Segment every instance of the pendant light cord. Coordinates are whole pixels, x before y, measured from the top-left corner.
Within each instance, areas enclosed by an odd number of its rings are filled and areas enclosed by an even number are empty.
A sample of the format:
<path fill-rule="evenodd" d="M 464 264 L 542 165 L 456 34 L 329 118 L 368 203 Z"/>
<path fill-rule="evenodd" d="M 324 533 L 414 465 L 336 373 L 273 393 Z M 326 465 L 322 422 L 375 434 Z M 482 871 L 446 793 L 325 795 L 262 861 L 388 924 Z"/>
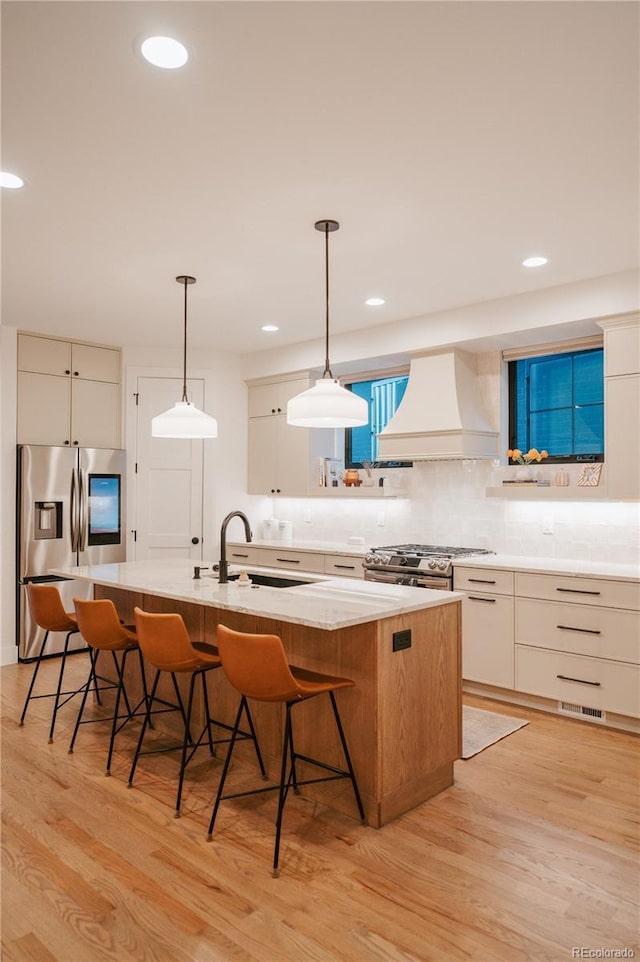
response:
<path fill-rule="evenodd" d="M 327 377 L 333 379 L 333 375 L 330 367 L 329 352 L 329 225 L 327 224 L 325 228 L 325 285 L 326 307 L 325 334 L 325 366 L 323 374 L 323 379 Z"/>
<path fill-rule="evenodd" d="M 183 358 L 183 387 L 182 402 L 189 403 L 187 392 L 187 290 L 188 282 L 185 276 L 184 283 L 184 335 Z"/>

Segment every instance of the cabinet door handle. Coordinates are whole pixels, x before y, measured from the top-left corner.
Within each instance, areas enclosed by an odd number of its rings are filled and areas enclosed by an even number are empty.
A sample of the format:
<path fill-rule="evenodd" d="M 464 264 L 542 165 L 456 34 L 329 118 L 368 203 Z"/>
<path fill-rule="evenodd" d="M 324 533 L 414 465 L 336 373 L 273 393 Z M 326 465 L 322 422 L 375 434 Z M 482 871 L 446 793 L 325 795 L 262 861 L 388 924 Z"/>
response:
<path fill-rule="evenodd" d="M 66 369 L 64 373 L 66 374 L 64 375 L 70 375 L 71 373 L 70 369 Z"/>
<path fill-rule="evenodd" d="M 333 567 L 341 569 L 351 570 L 355 570 L 355 566 L 351 565 L 335 563 Z"/>
<path fill-rule="evenodd" d="M 559 592 L 569 593 L 582 594 L 594 596 L 598 596 L 602 593 L 600 591 L 588 590 L 577 589 L 561 588 L 559 587 L 555 590 Z"/>
<path fill-rule="evenodd" d="M 249 557 L 249 555 L 245 553 L 231 552 L 231 557 L 245 558 L 245 559 Z"/>
<path fill-rule="evenodd" d="M 497 582 L 494 580 L 475 578 L 468 578 L 467 580 L 472 583 L 490 584 L 493 585 Z"/>
<path fill-rule="evenodd" d="M 496 599 L 492 598 L 485 598 L 474 596 L 469 595 L 468 600 L 483 602 L 488 603 L 496 603 Z"/>
<path fill-rule="evenodd" d="M 558 674 L 556 677 L 561 680 L 565 680 L 578 683 L 595 687 L 600 687 L 602 683 L 598 682 L 584 680 Z"/>
<path fill-rule="evenodd" d="M 300 559 L 290 559 L 277 557 L 276 560 L 280 562 L 282 562 L 294 564 L 298 564 L 300 563 Z"/>
<path fill-rule="evenodd" d="M 561 625 L 560 624 L 555 627 L 561 630 L 565 630 L 591 634 L 596 635 L 600 635 L 602 634 L 601 630 L 589 629 L 577 627 Z"/>

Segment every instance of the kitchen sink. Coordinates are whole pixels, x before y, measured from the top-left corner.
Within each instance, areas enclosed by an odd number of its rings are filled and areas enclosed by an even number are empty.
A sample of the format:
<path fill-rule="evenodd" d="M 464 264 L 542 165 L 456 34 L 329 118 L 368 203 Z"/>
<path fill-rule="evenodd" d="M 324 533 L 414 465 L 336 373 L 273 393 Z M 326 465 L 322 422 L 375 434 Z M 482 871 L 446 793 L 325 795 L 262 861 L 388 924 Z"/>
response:
<path fill-rule="evenodd" d="M 313 583 L 312 579 L 291 578 L 279 576 L 273 576 L 265 574 L 248 572 L 249 578 L 253 584 L 277 588 L 284 588 L 298 586 Z M 240 574 L 230 574 L 228 577 L 229 582 L 238 580 Z"/>

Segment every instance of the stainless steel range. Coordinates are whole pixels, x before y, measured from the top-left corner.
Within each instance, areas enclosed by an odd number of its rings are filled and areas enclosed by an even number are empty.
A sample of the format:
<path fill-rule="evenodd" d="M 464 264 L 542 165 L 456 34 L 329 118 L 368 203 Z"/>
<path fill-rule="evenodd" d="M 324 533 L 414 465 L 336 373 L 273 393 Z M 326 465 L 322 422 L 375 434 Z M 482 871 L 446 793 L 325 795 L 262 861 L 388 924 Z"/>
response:
<path fill-rule="evenodd" d="M 443 590 L 453 590 L 453 562 L 457 559 L 477 555 L 486 555 L 495 553 L 489 549 L 409 544 L 374 548 L 366 554 L 363 564 L 365 571 L 365 580 L 390 583 Z"/>

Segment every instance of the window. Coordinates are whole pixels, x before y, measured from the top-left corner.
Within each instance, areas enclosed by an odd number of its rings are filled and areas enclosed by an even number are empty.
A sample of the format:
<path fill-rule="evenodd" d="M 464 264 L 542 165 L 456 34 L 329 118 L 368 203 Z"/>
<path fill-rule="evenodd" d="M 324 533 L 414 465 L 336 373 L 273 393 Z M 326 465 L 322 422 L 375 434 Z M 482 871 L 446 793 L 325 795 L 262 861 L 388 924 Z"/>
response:
<path fill-rule="evenodd" d="M 345 430 L 345 467 L 362 468 L 365 462 L 373 463 L 377 460 L 378 452 L 377 434 L 384 428 L 394 415 L 404 395 L 408 381 L 408 374 L 360 381 L 345 385 L 350 390 L 367 400 L 370 412 L 368 425 Z M 385 467 L 411 466 L 411 462 L 384 462 Z"/>
<path fill-rule="evenodd" d="M 549 462 L 604 461 L 604 385 L 602 348 L 597 348 L 523 358 L 509 362 L 509 447 L 527 451 L 532 447 L 549 452 Z"/>

